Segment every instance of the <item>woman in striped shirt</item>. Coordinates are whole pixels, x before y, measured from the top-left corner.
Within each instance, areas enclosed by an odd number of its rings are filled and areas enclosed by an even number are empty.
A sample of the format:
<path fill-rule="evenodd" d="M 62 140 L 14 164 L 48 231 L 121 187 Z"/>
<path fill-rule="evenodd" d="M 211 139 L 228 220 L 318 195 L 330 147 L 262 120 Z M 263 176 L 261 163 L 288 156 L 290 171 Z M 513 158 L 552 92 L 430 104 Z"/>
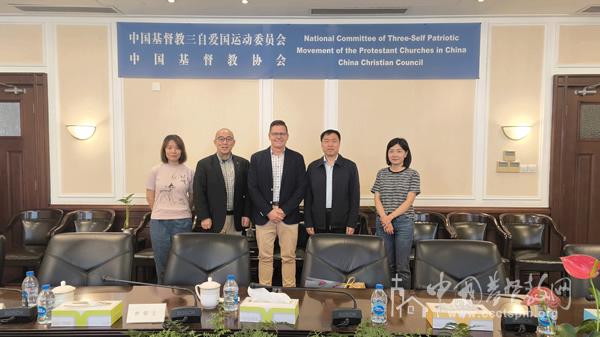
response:
<path fill-rule="evenodd" d="M 376 235 L 383 238 L 392 274 L 398 274 L 402 279 L 402 286 L 408 290 L 411 285 L 411 275 L 409 265 L 409 261 L 413 237 L 413 231 L 415 215 L 413 207 L 413 203 L 416 197 L 420 192 L 420 178 L 418 172 L 410 167 L 412 157 L 410 149 L 406 140 L 402 138 L 394 138 L 387 144 L 386 155 L 386 160 L 388 167 L 379 170 L 374 184 L 371 190 L 375 197 L 375 205 L 377 213 L 376 220 Z"/>

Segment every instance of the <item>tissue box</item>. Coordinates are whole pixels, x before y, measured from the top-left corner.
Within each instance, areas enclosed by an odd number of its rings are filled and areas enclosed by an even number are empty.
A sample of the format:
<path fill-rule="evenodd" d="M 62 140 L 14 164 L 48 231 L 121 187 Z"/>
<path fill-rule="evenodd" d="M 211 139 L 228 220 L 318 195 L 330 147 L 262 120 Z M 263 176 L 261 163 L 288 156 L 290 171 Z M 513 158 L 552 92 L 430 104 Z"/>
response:
<path fill-rule="evenodd" d="M 57 327 L 75 327 L 104 326 L 109 327 L 122 317 L 122 309 L 123 311 L 122 301 L 99 301 L 95 302 L 73 301 L 66 302 L 52 310 L 52 326 Z"/>
<path fill-rule="evenodd" d="M 295 324 L 299 313 L 299 299 L 293 299 L 288 303 L 273 303 L 255 302 L 248 296 L 240 305 L 240 316 L 239 318 L 240 322 L 265 322 L 284 323 Z"/>
<path fill-rule="evenodd" d="M 590 319 L 594 320 L 598 317 L 596 309 L 584 309 L 584 315 L 583 320 L 587 320 Z"/>
<path fill-rule="evenodd" d="M 471 330 L 484 331 L 493 331 L 493 324 L 494 314 L 481 304 L 472 304 L 467 307 L 463 306 L 459 306 L 454 303 L 426 303 L 427 309 L 427 320 L 433 329 L 443 329 L 449 323 L 464 323 L 469 325 Z"/>

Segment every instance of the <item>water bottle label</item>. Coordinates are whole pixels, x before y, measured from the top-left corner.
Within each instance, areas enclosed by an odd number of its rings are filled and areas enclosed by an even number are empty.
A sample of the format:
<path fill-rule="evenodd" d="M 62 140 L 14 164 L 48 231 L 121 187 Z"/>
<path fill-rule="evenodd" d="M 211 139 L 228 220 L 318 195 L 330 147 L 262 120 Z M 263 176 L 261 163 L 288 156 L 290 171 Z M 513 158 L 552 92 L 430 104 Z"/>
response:
<path fill-rule="evenodd" d="M 29 303 L 27 302 L 28 298 L 28 294 L 26 290 L 24 290 L 20 293 L 22 294 L 22 299 L 24 303 Z"/>
<path fill-rule="evenodd" d="M 372 308 L 372 314 L 377 316 L 381 316 L 385 315 L 385 306 L 378 304 L 379 305 L 374 305 Z"/>
<path fill-rule="evenodd" d="M 555 310 L 545 311 L 543 310 L 539 312 L 538 317 L 538 325 L 544 327 L 548 327 L 554 323 L 556 322 L 557 316 L 557 311 Z"/>
<path fill-rule="evenodd" d="M 236 290 L 234 293 L 234 304 L 237 305 L 239 300 L 238 293 Z"/>
<path fill-rule="evenodd" d="M 38 306 L 38 317 L 45 317 L 46 315 L 46 311 L 47 311 L 45 307 L 43 306 Z"/>

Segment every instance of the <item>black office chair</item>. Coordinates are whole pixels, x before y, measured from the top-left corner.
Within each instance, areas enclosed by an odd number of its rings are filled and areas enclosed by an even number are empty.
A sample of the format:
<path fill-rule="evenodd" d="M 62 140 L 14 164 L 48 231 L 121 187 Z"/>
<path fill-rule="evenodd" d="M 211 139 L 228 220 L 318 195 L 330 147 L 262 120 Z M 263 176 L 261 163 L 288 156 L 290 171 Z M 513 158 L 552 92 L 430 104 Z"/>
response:
<path fill-rule="evenodd" d="M 566 256 L 578 254 L 588 255 L 600 260 L 600 245 L 596 244 L 568 244 L 564 246 L 563 255 Z M 571 298 L 586 298 L 592 301 L 594 300 L 593 295 L 590 291 L 591 286 L 590 285 L 589 280 L 577 279 L 569 276 L 571 283 Z M 600 278 L 596 277 L 593 280 L 596 289 L 600 289 Z"/>
<path fill-rule="evenodd" d="M 248 286 L 250 282 L 249 255 L 248 242 L 244 236 L 209 233 L 181 233 L 172 237 L 172 244 L 164 274 L 164 283 L 171 285 L 193 285 L 201 283 L 207 280 L 210 275 L 214 281 L 224 284 L 229 273 L 234 275 L 239 286 Z"/>
<path fill-rule="evenodd" d="M 451 212 L 446 217 L 448 225 L 456 235 L 456 239 L 488 241 L 498 244 L 496 245 L 505 243 L 509 236 L 502 228 L 494 217 L 485 213 Z"/>
<path fill-rule="evenodd" d="M 63 279 L 67 284 L 75 286 L 94 286 L 110 284 L 103 281 L 102 277 L 106 275 L 121 279 L 130 280 L 131 276 L 133 259 L 133 244 L 130 234 L 124 233 L 64 233 L 53 236 L 49 243 L 40 268 L 39 276 L 40 284 L 48 283 L 52 285 L 59 285 Z"/>
<path fill-rule="evenodd" d="M 477 213 L 451 212 L 446 217 L 447 223 L 450 230 L 455 233 L 454 239 L 471 240 L 479 240 L 493 242 L 498 248 L 508 275 L 511 269 L 509 248 L 511 238 L 510 234 L 503 230 L 494 217 L 485 213 Z"/>
<path fill-rule="evenodd" d="M 146 212 L 143 216 L 135 231 L 136 249 L 134 256 L 134 275 L 137 281 L 149 282 L 155 276 L 155 269 L 154 252 L 152 247 L 147 247 L 137 250 L 137 247 L 145 245 L 146 239 L 141 239 L 141 233 L 147 230 L 151 215 L 151 212 Z M 141 278 L 137 276 L 141 274 Z"/>
<path fill-rule="evenodd" d="M 97 209 L 93 210 L 78 210 L 67 213 L 64 217 L 60 225 L 55 228 L 51 233 L 51 235 L 68 232 L 108 232 L 112 227 L 115 217 L 115 212 L 111 209 Z"/>
<path fill-rule="evenodd" d="M 416 211 L 415 216 L 413 235 L 413 254 L 414 252 L 415 242 L 423 240 L 444 239 L 454 238 L 455 234 L 452 229 L 448 227 L 445 216 L 439 213 L 433 212 L 428 212 Z"/>
<path fill-rule="evenodd" d="M 351 277 L 355 277 L 356 281 L 363 282 L 369 288 L 374 288 L 378 282 L 389 288 L 391 282 L 388 262 L 384 247 L 383 239 L 378 236 L 334 234 L 316 234 L 311 236 L 307 244 L 303 269 L 300 283 L 302 287 L 306 286 L 306 281 L 309 277 L 340 282 L 345 282 Z"/>
<path fill-rule="evenodd" d="M 426 239 L 445 239 L 454 238 L 455 234 L 446 222 L 446 217 L 439 213 L 434 212 L 416 211 L 415 214 L 415 221 L 414 240 L 419 239 L 425 240 Z"/>
<path fill-rule="evenodd" d="M 431 240 L 441 238 L 445 239 L 454 237 L 456 235 L 447 227 L 446 219 L 442 214 L 433 212 L 419 212 L 415 212 L 415 217 L 413 233 L 413 240 L 410 257 L 410 261 L 411 269 L 414 269 L 414 265 L 415 247 L 417 242 L 423 240 Z"/>
<path fill-rule="evenodd" d="M 478 293 L 484 293 L 488 291 L 487 286 L 491 278 L 498 280 L 499 291 L 503 292 L 506 285 L 506 274 L 501 257 L 494 243 L 483 241 L 452 239 L 440 239 L 438 240 L 427 240 L 419 241 L 416 246 L 415 269 L 413 275 L 414 279 L 413 283 L 414 289 L 427 289 L 428 286 L 437 284 L 441 281 L 448 281 L 449 290 L 459 290 L 459 284 L 464 284 L 470 280 L 476 280 L 479 287 L 475 287 L 474 291 Z"/>
<path fill-rule="evenodd" d="M 63 211 L 58 209 L 39 209 L 35 210 L 28 210 L 20 212 L 14 216 L 9 223 L 3 234 L 7 236 L 12 247 L 7 247 L 5 260 L 6 266 L 17 266 L 26 269 L 32 269 L 37 270 L 40 264 L 50 237 L 50 233 L 59 225 L 63 216 Z M 16 237 L 21 235 L 21 238 Z"/>
<path fill-rule="evenodd" d="M 551 218 L 545 215 L 537 214 L 518 214 L 506 213 L 500 215 L 500 224 L 511 236 L 510 245 L 508 249 L 509 256 L 512 264 L 512 272 L 515 279 L 520 279 L 521 271 L 529 271 L 538 273 L 551 272 L 563 272 L 562 263 L 559 257 L 560 249 L 566 244 L 566 237 L 560 232 Z M 552 242 L 558 242 L 558 247 L 553 254 Z"/>
<path fill-rule="evenodd" d="M 354 234 L 371 235 L 372 235 L 372 232 L 369 226 L 368 216 L 364 213 L 363 212 L 359 212 L 358 217 L 357 226 Z"/>

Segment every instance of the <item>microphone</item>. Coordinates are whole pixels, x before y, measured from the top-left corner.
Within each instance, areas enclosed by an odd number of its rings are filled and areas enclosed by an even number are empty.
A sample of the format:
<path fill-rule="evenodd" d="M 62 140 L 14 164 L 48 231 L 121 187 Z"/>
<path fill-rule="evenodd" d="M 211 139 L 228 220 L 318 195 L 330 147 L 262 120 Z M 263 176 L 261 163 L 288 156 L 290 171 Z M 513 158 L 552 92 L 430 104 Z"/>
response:
<path fill-rule="evenodd" d="M 26 307 L 21 306 L 17 307 L 12 307 L 0 309 L 0 324 L 13 323 L 25 323 L 35 321 L 37 317 L 37 306 L 31 306 L 33 307 L 25 306 Z M 2 287 L 0 290 L 4 291 L 8 291 L 17 292 L 21 295 L 22 291 L 18 289 L 6 288 Z"/>
<path fill-rule="evenodd" d="M 194 306 L 186 306 L 176 307 L 170 310 L 169 315 L 171 320 L 176 321 L 181 321 L 184 323 L 196 323 L 200 322 L 201 318 L 201 310 L 198 306 L 197 298 L 195 293 L 189 289 L 183 287 L 164 285 L 141 282 L 119 279 L 106 275 L 102 276 L 102 280 L 105 281 L 135 285 L 139 285 L 148 286 L 171 289 L 184 291 L 189 293 L 193 295 L 194 301 Z"/>
<path fill-rule="evenodd" d="M 339 328 L 347 328 L 356 326 L 360 324 L 362 319 L 362 311 L 357 308 L 357 303 L 355 297 L 348 293 L 343 291 L 337 290 L 317 288 L 287 287 L 285 288 L 281 287 L 264 285 L 257 283 L 250 283 L 248 288 L 264 288 L 268 290 L 301 290 L 310 292 L 314 292 L 336 294 L 341 294 L 350 298 L 353 302 L 353 308 L 337 308 L 332 310 L 332 326 Z"/>

